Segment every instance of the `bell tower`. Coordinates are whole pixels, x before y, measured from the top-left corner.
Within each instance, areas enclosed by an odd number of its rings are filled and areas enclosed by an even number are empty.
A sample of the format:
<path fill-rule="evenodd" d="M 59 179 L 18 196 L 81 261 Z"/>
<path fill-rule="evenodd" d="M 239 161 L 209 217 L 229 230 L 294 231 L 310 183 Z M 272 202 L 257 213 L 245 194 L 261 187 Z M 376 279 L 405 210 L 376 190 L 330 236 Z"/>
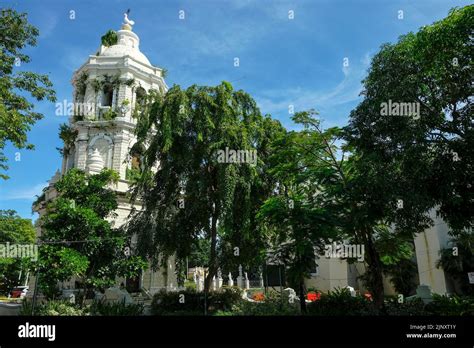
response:
<path fill-rule="evenodd" d="M 74 89 L 74 115 L 70 117 L 70 127 L 77 133 L 76 140 L 73 144 L 65 144 L 62 174 L 71 168 L 76 168 L 91 172 L 96 171 L 101 166 L 113 169 L 120 174 L 120 178 L 124 183 L 129 180 L 139 161 L 130 159 L 130 150 L 136 141 L 134 131 L 139 115 L 138 107 L 150 90 L 155 90 L 161 93 L 166 93 L 167 86 L 163 78 L 163 70 L 152 65 L 145 55 L 139 50 L 140 38 L 132 31 L 131 22 L 126 16 L 126 21 L 115 35 L 111 35 L 109 42 L 103 42 L 95 55 L 90 55 L 88 59 L 73 75 L 72 82 Z"/>
<path fill-rule="evenodd" d="M 102 37 L 102 44 L 94 54 L 89 56 L 86 62 L 74 72 L 72 79 L 73 91 L 73 112 L 69 119 L 69 124 L 64 131 L 68 133 L 67 137 L 61 137 L 64 141 L 62 168 L 54 176 L 43 190 L 43 198 L 34 204 L 33 208 L 41 217 L 46 211 L 46 203 L 58 195 L 53 185 L 70 169 L 76 168 L 92 174 L 107 168 L 115 170 L 120 176 L 118 183 L 111 188 L 117 192 L 118 206 L 115 217 L 109 220 L 116 229 L 128 221 L 132 206 L 126 194 L 134 175 L 140 170 L 140 157 L 142 150 L 134 146 L 137 140 L 134 132 L 140 113 L 140 107 L 150 90 L 165 94 L 168 88 L 165 82 L 163 69 L 152 65 L 148 59 L 140 50 L 140 40 L 137 34 L 132 31 L 133 22 L 124 13 L 124 22 L 118 32 L 110 31 Z M 142 272 L 140 277 L 132 279 L 117 279 L 118 284 L 123 282 L 134 291 L 144 289 L 149 293 L 154 293 L 162 289 L 174 290 L 177 285 L 173 258 L 169 258 L 167 266 L 156 271 L 150 270 Z M 74 287 L 72 280 L 61 285 L 65 287 Z M 140 210 L 141 206 L 138 201 L 133 208 Z M 42 228 L 37 226 L 39 236 Z"/>

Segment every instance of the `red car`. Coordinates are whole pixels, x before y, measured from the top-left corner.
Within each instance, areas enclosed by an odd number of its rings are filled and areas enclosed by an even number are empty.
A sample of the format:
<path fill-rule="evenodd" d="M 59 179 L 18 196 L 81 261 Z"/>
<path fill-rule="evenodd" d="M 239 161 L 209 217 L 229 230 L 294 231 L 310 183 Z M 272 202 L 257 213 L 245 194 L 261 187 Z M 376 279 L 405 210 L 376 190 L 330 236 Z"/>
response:
<path fill-rule="evenodd" d="M 10 293 L 11 298 L 24 298 L 26 295 L 28 291 L 28 286 L 20 286 L 13 288 Z"/>

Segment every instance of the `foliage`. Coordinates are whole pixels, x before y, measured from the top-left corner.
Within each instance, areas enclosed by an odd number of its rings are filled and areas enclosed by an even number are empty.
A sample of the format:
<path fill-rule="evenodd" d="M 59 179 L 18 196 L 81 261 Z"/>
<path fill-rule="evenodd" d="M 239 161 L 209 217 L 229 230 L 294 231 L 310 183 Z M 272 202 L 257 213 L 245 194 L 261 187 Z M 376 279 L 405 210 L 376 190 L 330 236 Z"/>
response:
<path fill-rule="evenodd" d="M 101 42 L 103 46 L 110 47 L 108 46 L 116 45 L 118 41 L 118 37 L 116 32 L 113 30 L 108 30 L 101 38 Z"/>
<path fill-rule="evenodd" d="M 347 316 L 370 315 L 377 315 L 379 312 L 373 302 L 361 296 L 352 297 L 347 288 L 342 289 L 336 289 L 326 294 L 322 294 L 320 299 L 309 304 L 308 305 L 308 314 L 312 315 L 331 316 Z"/>
<path fill-rule="evenodd" d="M 384 273 L 390 276 L 390 281 L 396 291 L 400 294 L 407 296 L 413 295 L 414 291 L 416 287 L 415 277 L 417 276 L 417 266 L 415 262 L 411 259 L 403 259 L 398 262 L 394 264 L 388 265 L 383 265 Z"/>
<path fill-rule="evenodd" d="M 49 301 L 45 303 L 38 303 L 35 305 L 35 309 L 34 316 L 83 316 L 88 315 L 88 309 L 69 302 L 65 300 L 55 300 L 53 301 Z M 20 310 L 20 315 L 27 316 L 31 316 L 32 312 L 32 302 L 29 300 L 24 300 L 22 306 Z"/>
<path fill-rule="evenodd" d="M 18 215 L 16 211 L 12 210 L 0 210 L 0 243 L 4 243 L 8 242 L 13 243 L 33 243 L 36 238 L 36 233 L 32 223 L 31 219 L 26 219 L 22 218 Z"/>
<path fill-rule="evenodd" d="M 126 80 L 125 79 L 124 84 L 127 86 L 131 87 L 135 85 L 136 84 L 136 80 L 133 78 L 131 78 Z"/>
<path fill-rule="evenodd" d="M 76 97 L 80 97 L 83 98 L 86 92 L 87 86 L 87 81 L 89 76 L 86 72 L 82 72 L 79 76 L 75 81 L 75 87 Z"/>
<path fill-rule="evenodd" d="M 126 172 L 125 179 L 130 181 L 132 182 L 136 182 L 140 177 L 140 170 L 136 168 L 126 168 Z"/>
<path fill-rule="evenodd" d="M 433 294 L 433 302 L 427 304 L 425 308 L 427 312 L 433 315 L 463 316 L 468 315 L 474 315 L 474 296 L 467 297 L 453 296 L 449 297 L 444 295 Z"/>
<path fill-rule="evenodd" d="M 474 231 L 460 231 L 455 233 L 451 233 L 452 237 L 450 243 L 453 247 L 440 250 L 440 259 L 438 262 L 437 266 L 442 268 L 451 279 L 460 284 L 460 291 L 466 294 L 474 295 L 474 289 L 468 278 L 467 273 L 474 271 L 474 254 L 473 250 L 474 240 Z M 456 252 L 454 252 L 454 247 L 456 247 Z"/>
<path fill-rule="evenodd" d="M 74 145 L 78 132 L 77 130 L 66 124 L 61 124 L 59 130 L 59 135 L 60 139 L 64 142 L 64 147 L 62 151 L 67 154 L 69 151 Z"/>
<path fill-rule="evenodd" d="M 39 205 L 44 202 L 45 202 L 46 198 L 46 196 L 44 192 L 43 191 L 40 195 L 36 195 L 37 198 L 36 199 L 32 204 L 32 207 L 38 206 Z"/>
<path fill-rule="evenodd" d="M 234 91 L 230 83 L 224 82 L 216 87 L 192 86 L 182 91 L 178 85 L 173 87 L 163 96 L 153 91 L 147 95 L 147 102 L 141 113 L 136 130 L 139 143 L 149 144 L 144 156 L 144 168 L 141 179 L 135 186 L 134 197 L 139 197 L 144 207 L 129 224 L 129 233 L 138 235 L 138 249 L 142 255 L 151 256 L 156 266 L 175 253 L 178 263 L 191 254 L 193 245 L 201 238 L 210 240 L 209 261 L 209 271 L 205 284 L 206 292 L 220 262 L 260 262 L 257 257 L 264 245 L 260 234 L 255 232 L 255 212 L 271 191 L 264 174 L 265 160 L 269 150 L 269 143 L 275 133 L 281 131 L 279 123 L 261 115 L 254 100 L 244 91 Z M 254 166 L 249 163 L 219 163 L 218 151 L 227 149 L 256 151 L 259 157 Z M 224 257 L 235 247 L 240 249 L 239 258 Z M 152 170 L 157 163 L 161 164 L 155 174 Z"/>
<path fill-rule="evenodd" d="M 21 218 L 14 210 L 0 210 L 0 244 L 10 243 L 11 244 L 29 244 L 34 243 L 37 235 L 30 219 Z M 0 294 L 8 295 L 9 291 L 14 287 L 19 285 L 22 281 L 18 279 L 21 271 L 24 276 L 31 267 L 30 260 L 26 259 L 22 259 L 6 258 L 0 257 Z"/>
<path fill-rule="evenodd" d="M 8 169 L 6 156 L 3 151 L 7 142 L 11 142 L 17 149 L 34 149 L 34 145 L 28 143 L 27 134 L 35 122 L 43 118 L 42 114 L 34 111 L 34 105 L 28 98 L 28 93 L 35 100 L 40 101 L 45 99 L 52 102 L 56 100 L 52 84 L 47 76 L 27 71 L 13 72 L 16 65 L 30 62 L 30 57 L 21 51 L 28 46 L 36 46 L 36 39 L 39 34 L 38 29 L 28 23 L 26 13 L 19 13 L 12 9 L 2 8 L 0 12 L 0 115 L 0 170 L 6 171 Z M 9 179 L 6 174 L 0 173 L 0 179 Z"/>
<path fill-rule="evenodd" d="M 289 303 L 288 299 L 282 299 L 278 293 L 272 292 L 266 296 L 264 301 L 255 302 L 251 302 L 243 300 L 237 304 L 232 307 L 233 315 L 237 315 L 239 316 L 243 315 L 248 316 L 288 316 L 299 315 L 300 313 L 297 302 L 293 303 Z"/>
<path fill-rule="evenodd" d="M 125 301 L 121 302 L 116 302 L 110 303 L 103 301 L 94 301 L 90 307 L 90 311 L 91 315 L 112 316 L 138 316 L 143 314 L 144 308 L 144 304 L 136 304 L 132 303 L 130 304 L 126 304 Z"/>
<path fill-rule="evenodd" d="M 78 276 L 80 281 L 86 288 L 103 289 L 114 284 L 116 276 L 129 277 L 136 275 L 147 263 L 138 256 L 131 254 L 127 256 L 124 248 L 130 243 L 129 239 L 122 230 L 112 228 L 110 223 L 107 219 L 114 216 L 113 212 L 117 207 L 116 193 L 107 187 L 118 180 L 118 174 L 111 170 L 105 168 L 101 173 L 94 175 L 88 175 L 78 169 L 71 169 L 54 185 L 60 196 L 47 206 L 47 212 L 41 219 L 43 233 L 41 238 L 44 244 L 40 249 L 39 269 L 40 273 L 39 281 L 41 289 L 49 296 L 54 293 L 57 282 L 69 279 Z"/>
<path fill-rule="evenodd" d="M 191 252 L 188 261 L 190 267 L 208 267 L 209 263 L 210 240 L 204 238 L 199 238 L 191 245 Z"/>
<path fill-rule="evenodd" d="M 454 8 L 446 18 L 422 28 L 417 32 L 401 36 L 396 44 L 384 44 L 372 60 L 368 75 L 364 81 L 363 100 L 351 114 L 347 131 L 349 143 L 365 158 L 370 159 L 371 166 L 388 185 L 378 188 L 381 194 L 390 196 L 394 190 L 404 203 L 405 208 L 423 210 L 435 207 L 442 218 L 455 230 L 474 227 L 474 186 L 472 180 L 474 153 L 474 132 L 472 120 L 473 71 L 472 58 L 472 29 L 474 25 L 474 4 L 461 8 Z M 402 116 L 394 117 L 381 115 L 381 104 L 390 102 L 416 103 L 420 108 L 420 114 L 415 117 Z"/>
<path fill-rule="evenodd" d="M 424 302 L 420 298 L 416 298 L 409 300 L 407 300 L 402 303 L 398 303 L 398 297 L 387 298 L 384 304 L 384 314 L 392 316 L 414 316 L 429 315 L 425 310 L 425 306 Z"/>
<path fill-rule="evenodd" d="M 405 296 L 409 296 L 413 294 L 416 287 L 415 277 L 417 274 L 417 266 L 414 260 L 414 249 L 413 240 L 407 239 L 410 237 L 391 233 L 387 228 L 378 228 L 379 232 L 375 241 L 375 246 L 379 253 L 382 264 L 383 273 L 390 277 L 390 281 L 396 291 Z"/>
<path fill-rule="evenodd" d="M 116 118 L 117 116 L 118 115 L 116 110 L 112 109 L 112 107 L 109 107 L 102 115 L 102 119 L 105 120 L 112 120 Z"/>
<path fill-rule="evenodd" d="M 194 290 L 188 289 L 184 291 L 174 292 L 159 291 L 159 293 L 155 294 L 152 301 L 151 309 L 152 315 L 204 315 L 205 297 L 205 293 L 201 292 L 197 292 Z M 208 313 L 212 314 L 217 311 L 227 311 L 231 310 L 232 306 L 241 301 L 241 290 L 237 288 L 223 288 L 222 291 L 216 292 L 209 292 L 206 300 L 208 307 Z M 179 296 L 184 295 L 184 297 Z"/>
<path fill-rule="evenodd" d="M 75 250 L 68 247 L 65 247 L 60 245 L 41 245 L 40 250 L 40 258 L 37 266 L 39 269 L 39 274 L 37 273 L 39 277 L 39 287 L 46 297 L 50 299 L 56 298 L 60 293 L 57 283 L 61 281 L 67 281 L 73 276 L 84 277 L 90 265 L 88 257 Z"/>

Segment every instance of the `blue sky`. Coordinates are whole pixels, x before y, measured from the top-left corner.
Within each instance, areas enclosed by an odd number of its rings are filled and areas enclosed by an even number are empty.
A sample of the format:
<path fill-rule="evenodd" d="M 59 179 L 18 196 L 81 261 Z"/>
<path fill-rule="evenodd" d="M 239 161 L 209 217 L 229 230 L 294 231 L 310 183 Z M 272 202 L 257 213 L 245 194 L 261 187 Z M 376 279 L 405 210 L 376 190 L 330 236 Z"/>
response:
<path fill-rule="evenodd" d="M 445 17 L 451 7 L 468 5 L 470 1 L 444 0 L 237 0 L 143 0 L 71 1 L 67 0 L 17 1 L 2 0 L 2 6 L 9 7 L 28 13 L 30 22 L 40 29 L 38 46 L 25 50 L 33 60 L 20 68 L 50 75 L 59 101 L 70 100 L 72 95 L 71 76 L 100 45 L 100 37 L 109 29 L 119 30 L 125 9 L 131 8 L 130 18 L 136 22 L 133 30 L 140 36 L 140 49 L 154 65 L 168 69 L 167 85 L 179 84 L 183 88 L 193 84 L 216 85 L 223 80 L 230 81 L 236 89 L 243 89 L 254 97 L 262 111 L 278 119 L 288 128 L 293 128 L 287 106 L 294 105 L 295 111 L 313 108 L 319 110 L 325 126 L 344 125 L 350 111 L 360 100 L 358 95 L 371 58 L 384 42 L 395 42 L 399 36 Z M 19 150 L 7 145 L 5 152 L 9 159 L 9 180 L 0 182 L 0 209 L 15 209 L 23 217 L 31 217 L 31 203 L 62 163 L 57 148 L 62 146 L 58 136 L 58 125 L 68 121 L 66 117 L 56 116 L 54 103 L 35 103 L 36 109 L 46 117 L 37 123 L 29 134 L 29 139 L 36 147 L 35 151 Z M 184 10 L 185 20 L 179 19 L 179 10 Z M 240 61 L 240 67 L 233 67 L 236 56 Z M 15 152 L 20 152 L 21 160 L 15 161 Z M 75 11 L 75 19 L 70 19 L 70 10 Z M 349 66 L 343 67 L 344 58 L 348 58 Z M 289 11 L 294 11 L 294 19 L 289 19 Z M 398 18 L 399 10 L 403 11 L 403 19 Z"/>

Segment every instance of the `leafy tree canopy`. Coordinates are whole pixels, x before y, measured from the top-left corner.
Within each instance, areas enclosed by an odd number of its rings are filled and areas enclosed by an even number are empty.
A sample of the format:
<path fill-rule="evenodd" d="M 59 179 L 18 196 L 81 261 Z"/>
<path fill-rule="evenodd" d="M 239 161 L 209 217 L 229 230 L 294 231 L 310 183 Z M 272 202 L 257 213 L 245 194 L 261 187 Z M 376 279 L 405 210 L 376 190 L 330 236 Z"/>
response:
<path fill-rule="evenodd" d="M 11 244 L 33 244 L 36 238 L 36 233 L 31 220 L 22 218 L 13 210 L 0 210 L 0 244 L 10 243 Z M 26 259 L 6 258 L 0 258 L 0 293 L 7 295 L 10 290 L 15 286 L 19 285 L 23 280 L 26 273 L 30 266 L 30 261 Z M 22 276 L 19 281 L 20 274 Z"/>
<path fill-rule="evenodd" d="M 26 13 L 17 13 L 14 9 L 2 8 L 0 12 L 0 131 L 0 170 L 7 171 L 7 158 L 3 151 L 7 142 L 11 142 L 18 149 L 26 148 L 31 150 L 35 147 L 27 141 L 27 133 L 35 122 L 43 118 L 42 114 L 34 111 L 34 104 L 25 96 L 29 94 L 34 99 L 39 101 L 45 99 L 52 102 L 56 101 L 55 94 L 52 88 L 52 84 L 47 76 L 27 71 L 16 71 L 15 67 L 30 62 L 30 57 L 21 51 L 28 46 L 35 46 L 37 37 L 39 33 L 38 29 L 28 23 Z M 7 174 L 0 173 L 0 179 L 8 179 Z"/>
<path fill-rule="evenodd" d="M 255 259 L 259 252 L 246 246 L 262 244 L 254 230 L 255 213 L 272 188 L 265 174 L 265 160 L 270 150 L 269 144 L 276 133 L 283 132 L 279 123 L 267 117 L 262 116 L 254 100 L 244 91 L 234 91 L 230 83 L 224 82 L 216 87 L 192 86 L 185 90 L 175 85 L 163 96 L 150 92 L 148 103 L 141 114 L 137 131 L 139 141 L 149 144 L 144 156 L 144 170 L 141 178 L 136 186 L 135 195 L 141 199 L 144 209 L 132 220 L 129 231 L 138 235 L 138 249 L 158 262 L 176 253 L 178 260 L 182 260 L 191 253 L 193 243 L 203 236 L 210 241 L 208 285 L 218 266 L 218 246 L 228 250 L 239 248 L 238 262 Z M 248 157 L 238 163 L 220 156 L 227 150 L 245 152 Z"/>
<path fill-rule="evenodd" d="M 409 209 L 416 207 L 437 207 L 439 213 L 453 229 L 473 228 L 474 222 L 474 187 L 473 183 L 474 135 L 472 114 L 473 76 L 472 58 L 474 51 L 472 40 L 474 21 L 474 4 L 463 8 L 454 8 L 446 18 L 431 25 L 423 27 L 416 33 L 410 33 L 401 37 L 396 44 L 385 44 L 372 60 L 368 75 L 364 82 L 364 99 L 356 109 L 351 112 L 347 133 L 347 138 L 360 155 L 370 160 L 371 166 L 390 186 L 398 189 L 400 197 Z M 396 115 L 389 116 L 382 111 L 383 103 L 413 103 L 412 114 Z M 386 194 L 385 190 L 380 189 L 381 194 Z"/>
<path fill-rule="evenodd" d="M 123 231 L 112 227 L 109 219 L 115 217 L 114 211 L 117 207 L 117 198 L 115 192 L 108 186 L 118 181 L 118 174 L 112 170 L 106 169 L 99 174 L 89 175 L 77 169 L 71 169 L 54 185 L 58 193 L 58 198 L 48 204 L 47 213 L 40 219 L 43 233 L 41 239 L 43 243 L 40 249 L 40 280 L 43 290 L 50 295 L 54 293 L 57 282 L 67 280 L 74 276 L 88 288 L 103 289 L 114 284 L 116 276 L 134 276 L 147 265 L 140 257 L 125 253 L 125 248 L 130 246 L 130 240 L 126 236 Z"/>

